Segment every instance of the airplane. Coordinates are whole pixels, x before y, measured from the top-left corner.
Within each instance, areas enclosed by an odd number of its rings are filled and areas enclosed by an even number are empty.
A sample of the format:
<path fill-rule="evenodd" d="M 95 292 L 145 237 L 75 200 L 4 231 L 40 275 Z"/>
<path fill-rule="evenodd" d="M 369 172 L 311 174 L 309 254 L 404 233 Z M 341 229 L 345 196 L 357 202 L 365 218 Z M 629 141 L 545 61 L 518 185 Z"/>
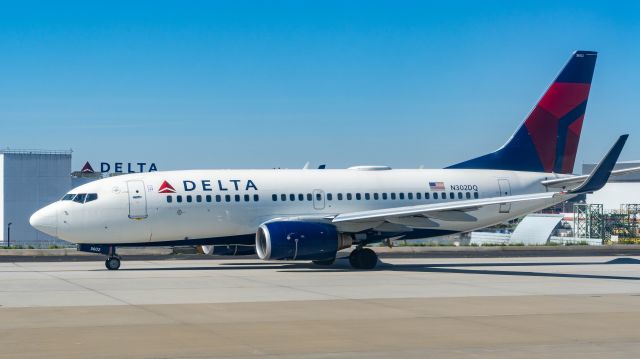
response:
<path fill-rule="evenodd" d="M 597 54 L 592 51 L 576 51 L 521 125 L 506 143 L 494 152 L 440 169 L 392 169 L 386 166 L 357 166 L 344 169 L 308 168 L 298 169 L 196 170 L 135 173 L 102 179 L 73 188 L 59 200 L 35 212 L 29 223 L 40 232 L 77 244 L 77 250 L 106 254 L 105 267 L 110 270 L 120 269 L 121 259 L 116 252 L 117 247 L 192 245 L 205 247 L 209 253 L 228 255 L 253 254 L 264 260 L 310 261 L 323 266 L 334 264 L 338 250 L 354 247 L 349 256 L 350 265 L 357 269 L 373 269 L 378 261 L 377 254 L 367 245 L 392 239 L 413 239 L 467 232 L 502 223 L 562 202 L 581 194 L 600 190 L 612 176 L 638 171 L 640 168 L 612 171 L 628 136 L 622 135 L 590 175 L 578 176 L 572 174 Z"/>

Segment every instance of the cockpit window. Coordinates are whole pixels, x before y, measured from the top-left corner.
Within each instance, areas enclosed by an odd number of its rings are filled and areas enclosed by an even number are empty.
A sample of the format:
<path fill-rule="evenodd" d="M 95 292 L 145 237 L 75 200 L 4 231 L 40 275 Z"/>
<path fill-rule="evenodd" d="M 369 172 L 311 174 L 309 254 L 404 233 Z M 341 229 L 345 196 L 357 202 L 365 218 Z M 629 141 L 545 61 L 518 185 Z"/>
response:
<path fill-rule="evenodd" d="M 85 197 L 86 197 L 86 193 L 80 193 L 82 194 L 77 194 L 73 199 L 74 202 L 80 203 L 84 203 Z"/>
<path fill-rule="evenodd" d="M 64 201 L 73 201 L 79 203 L 85 203 L 97 200 L 98 198 L 98 194 L 96 193 L 85 193 L 75 194 L 69 193 L 65 195 L 64 195 L 61 200 Z"/>

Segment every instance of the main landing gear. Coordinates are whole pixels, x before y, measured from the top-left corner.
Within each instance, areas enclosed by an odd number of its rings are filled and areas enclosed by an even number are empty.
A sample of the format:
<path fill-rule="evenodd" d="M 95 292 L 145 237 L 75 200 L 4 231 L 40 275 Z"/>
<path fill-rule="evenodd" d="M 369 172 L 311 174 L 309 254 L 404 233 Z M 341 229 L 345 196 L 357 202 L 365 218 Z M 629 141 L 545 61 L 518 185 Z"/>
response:
<path fill-rule="evenodd" d="M 378 261 L 378 257 L 376 253 L 370 248 L 357 247 L 349 254 L 349 260 L 350 264 L 353 268 L 360 269 L 373 269 L 376 265 Z"/>

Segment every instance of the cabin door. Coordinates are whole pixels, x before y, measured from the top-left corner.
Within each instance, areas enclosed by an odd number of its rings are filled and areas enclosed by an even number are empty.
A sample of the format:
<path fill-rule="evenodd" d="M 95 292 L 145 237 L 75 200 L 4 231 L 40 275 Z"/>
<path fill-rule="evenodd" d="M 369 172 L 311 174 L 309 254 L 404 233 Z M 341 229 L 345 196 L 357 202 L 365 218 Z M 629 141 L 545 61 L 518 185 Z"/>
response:
<path fill-rule="evenodd" d="M 511 190 L 509 180 L 505 179 L 498 179 L 498 182 L 500 194 L 501 197 L 510 196 L 511 194 Z M 499 213 L 509 213 L 511 208 L 511 203 L 501 203 L 499 209 Z"/>
<path fill-rule="evenodd" d="M 127 181 L 129 204 L 129 218 L 134 219 L 142 219 L 148 217 L 147 210 L 147 206 L 145 190 L 144 186 L 144 182 L 140 180 L 133 181 Z"/>

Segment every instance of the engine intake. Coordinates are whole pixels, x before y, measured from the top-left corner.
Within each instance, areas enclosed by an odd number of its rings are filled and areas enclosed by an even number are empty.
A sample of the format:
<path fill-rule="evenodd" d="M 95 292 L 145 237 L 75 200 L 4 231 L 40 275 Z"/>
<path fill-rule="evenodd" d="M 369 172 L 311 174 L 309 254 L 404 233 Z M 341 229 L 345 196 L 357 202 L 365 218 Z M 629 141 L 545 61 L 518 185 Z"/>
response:
<path fill-rule="evenodd" d="M 259 257 L 264 260 L 310 260 L 317 261 L 334 259 L 338 250 L 350 247 L 353 242 L 350 236 L 338 232 L 335 226 L 325 223 L 289 221 L 275 221 L 265 223 L 260 226 L 256 234 L 256 251 Z"/>

